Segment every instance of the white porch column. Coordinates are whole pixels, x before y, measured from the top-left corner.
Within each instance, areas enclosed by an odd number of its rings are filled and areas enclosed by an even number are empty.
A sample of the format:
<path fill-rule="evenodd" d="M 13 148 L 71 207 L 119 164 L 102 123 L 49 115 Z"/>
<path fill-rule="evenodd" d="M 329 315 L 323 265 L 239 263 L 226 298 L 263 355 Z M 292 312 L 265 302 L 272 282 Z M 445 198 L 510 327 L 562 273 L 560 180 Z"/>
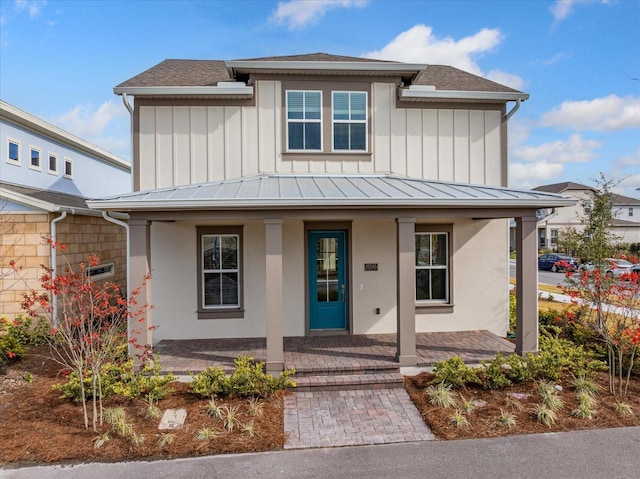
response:
<path fill-rule="evenodd" d="M 516 322 L 516 352 L 521 355 L 529 352 L 538 353 L 538 281 L 537 258 L 537 219 L 534 212 L 533 216 L 520 217 L 516 218 L 516 249 L 517 253 L 516 268 L 517 313 Z"/>
<path fill-rule="evenodd" d="M 265 280 L 266 288 L 266 348 L 267 352 L 266 367 L 268 373 L 276 374 L 282 371 L 284 367 L 283 334 L 283 283 L 282 238 L 282 219 L 265 219 L 266 233 L 266 276 Z"/>
<path fill-rule="evenodd" d="M 128 221 L 130 233 L 129 260 L 130 273 L 129 277 L 132 283 L 129 288 L 130 291 L 138 287 L 146 276 L 151 273 L 150 228 L 151 223 L 148 220 L 132 219 Z M 141 323 L 129 321 L 128 330 L 129 339 L 135 339 L 140 346 L 152 345 L 152 332 L 150 328 L 152 325 L 152 309 L 148 309 L 145 316 L 145 321 Z M 147 280 L 140 290 L 136 300 L 138 305 L 151 304 L 151 281 Z M 142 351 L 137 349 L 131 344 L 129 344 L 129 356 L 134 357 Z"/>
<path fill-rule="evenodd" d="M 401 366 L 413 366 L 417 365 L 416 346 L 415 310 L 415 218 L 397 218 L 397 243 L 398 247 L 397 264 L 397 360 Z"/>

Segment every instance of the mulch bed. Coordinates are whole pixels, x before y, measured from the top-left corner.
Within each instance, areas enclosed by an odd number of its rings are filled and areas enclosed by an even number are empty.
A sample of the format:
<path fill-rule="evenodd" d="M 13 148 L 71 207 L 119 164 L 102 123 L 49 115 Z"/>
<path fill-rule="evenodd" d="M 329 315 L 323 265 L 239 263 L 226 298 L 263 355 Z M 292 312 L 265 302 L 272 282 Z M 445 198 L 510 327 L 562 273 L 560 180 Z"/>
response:
<path fill-rule="evenodd" d="M 131 401 L 120 398 L 107 398 L 104 407 L 123 407 L 135 433 L 144 436 L 144 441 L 136 446 L 129 437 L 121 437 L 110 431 L 110 440 L 98 448 L 94 448 L 94 439 L 110 429 L 106 424 L 97 431 L 85 430 L 81 405 L 59 398 L 59 392 L 52 390 L 52 384 L 62 381 L 58 376 L 59 366 L 46 358 L 46 348 L 40 348 L 25 356 L 21 362 L 10 366 L 6 375 L 0 377 L 0 464 L 26 465 L 40 463 L 110 461 L 169 458 L 282 449 L 285 442 L 282 393 L 263 401 L 263 411 L 259 417 L 247 415 L 248 401 L 240 399 L 218 400 L 219 404 L 239 407 L 238 419 L 243 425 L 253 421 L 255 434 L 251 438 L 238 426 L 231 432 L 224 431 L 221 420 L 214 419 L 207 414 L 207 401 L 187 392 L 188 384 L 172 383 L 173 392 L 157 404 L 161 409 L 184 408 L 188 412 L 184 428 L 165 431 L 158 431 L 159 419 L 146 419 L 146 400 Z M 199 430 L 206 427 L 216 431 L 215 436 L 205 441 L 196 441 L 195 436 Z M 159 445 L 163 432 L 175 435 L 170 444 Z M 23 378 L 27 372 L 34 376 L 31 384 Z"/>
<path fill-rule="evenodd" d="M 541 402 L 534 383 L 519 385 L 497 390 L 488 390 L 478 387 L 472 387 L 458 391 L 466 399 L 475 401 L 485 405 L 466 415 L 471 426 L 457 428 L 450 421 L 456 409 L 446 409 L 432 405 L 423 390 L 430 385 L 434 377 L 430 372 L 406 378 L 405 386 L 411 398 L 427 424 L 438 438 L 448 440 L 494 437 L 534 433 L 556 432 L 586 429 L 633 426 L 640 426 L 640 381 L 637 376 L 631 380 L 627 397 L 623 400 L 632 407 L 634 412 L 634 416 L 623 416 L 614 409 L 614 402 L 619 399 L 608 392 L 608 376 L 604 373 L 598 373 L 595 381 L 603 388 L 597 398 L 596 415 L 593 419 L 581 419 L 571 416 L 571 412 L 577 407 L 576 395 L 569 382 L 570 378 L 566 377 L 555 383 L 562 386 L 562 390 L 558 394 L 564 402 L 564 407 L 557 412 L 557 422 L 550 427 L 540 423 L 533 418 L 532 411 L 535 405 Z M 522 411 L 515 410 L 509 405 L 508 394 L 523 393 L 530 396 L 519 401 L 524 407 Z M 498 423 L 497 419 L 501 414 L 501 410 L 515 415 L 515 426 L 509 428 Z M 457 399 L 461 402 L 458 394 Z"/>

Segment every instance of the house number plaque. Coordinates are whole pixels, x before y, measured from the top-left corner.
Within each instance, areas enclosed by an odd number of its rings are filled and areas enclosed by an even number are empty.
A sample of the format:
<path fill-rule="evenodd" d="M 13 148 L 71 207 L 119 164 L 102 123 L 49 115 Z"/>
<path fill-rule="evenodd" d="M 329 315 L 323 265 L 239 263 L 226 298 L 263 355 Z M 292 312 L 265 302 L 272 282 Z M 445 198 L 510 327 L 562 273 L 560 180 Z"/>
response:
<path fill-rule="evenodd" d="M 367 271 L 378 271 L 378 264 L 376 263 L 365 263 L 364 266 L 364 270 Z"/>

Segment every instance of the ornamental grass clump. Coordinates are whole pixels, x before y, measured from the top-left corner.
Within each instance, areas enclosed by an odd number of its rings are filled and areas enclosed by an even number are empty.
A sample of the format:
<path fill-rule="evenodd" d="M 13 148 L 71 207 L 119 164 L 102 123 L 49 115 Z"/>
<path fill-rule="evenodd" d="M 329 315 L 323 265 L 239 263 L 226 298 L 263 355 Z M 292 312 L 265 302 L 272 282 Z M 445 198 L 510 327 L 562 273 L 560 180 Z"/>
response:
<path fill-rule="evenodd" d="M 458 409 L 450 418 L 450 422 L 457 428 L 467 428 L 471 426 L 471 425 L 467 418 L 462 410 Z"/>
<path fill-rule="evenodd" d="M 547 405 L 543 404 L 539 404 L 534 407 L 533 414 L 534 418 L 540 423 L 545 425 L 550 428 L 555 423 L 557 419 L 557 415 L 554 410 L 550 409 Z"/>
<path fill-rule="evenodd" d="M 500 407 L 500 414 L 496 421 L 498 425 L 510 428 L 515 427 L 516 423 L 516 418 L 514 414 L 504 410 Z"/>
<path fill-rule="evenodd" d="M 429 399 L 429 403 L 435 406 L 442 407 L 446 409 L 458 407 L 457 402 L 452 391 L 452 387 L 443 383 L 438 383 L 440 384 L 430 386 L 426 388 L 425 393 Z"/>

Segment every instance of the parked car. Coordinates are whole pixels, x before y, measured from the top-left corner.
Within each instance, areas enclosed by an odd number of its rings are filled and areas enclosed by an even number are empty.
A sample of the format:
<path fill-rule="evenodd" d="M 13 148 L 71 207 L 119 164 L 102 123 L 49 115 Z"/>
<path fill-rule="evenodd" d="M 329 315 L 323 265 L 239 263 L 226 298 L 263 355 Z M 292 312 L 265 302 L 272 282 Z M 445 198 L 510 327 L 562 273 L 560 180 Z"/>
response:
<path fill-rule="evenodd" d="M 603 265 L 602 268 L 608 278 L 616 278 L 623 274 L 631 271 L 634 266 L 633 264 L 626 260 L 620 259 L 610 258 L 606 258 L 602 260 Z M 585 269 L 590 271 L 594 269 L 596 266 L 590 262 L 580 266 L 581 269 Z M 640 264 L 635 266 L 639 267 L 636 272 L 640 269 Z"/>
<path fill-rule="evenodd" d="M 553 253 L 545 254 L 538 257 L 538 269 L 545 270 L 549 270 L 553 272 L 562 271 L 567 269 L 573 271 L 578 268 L 578 261 L 571 256 Z"/>

